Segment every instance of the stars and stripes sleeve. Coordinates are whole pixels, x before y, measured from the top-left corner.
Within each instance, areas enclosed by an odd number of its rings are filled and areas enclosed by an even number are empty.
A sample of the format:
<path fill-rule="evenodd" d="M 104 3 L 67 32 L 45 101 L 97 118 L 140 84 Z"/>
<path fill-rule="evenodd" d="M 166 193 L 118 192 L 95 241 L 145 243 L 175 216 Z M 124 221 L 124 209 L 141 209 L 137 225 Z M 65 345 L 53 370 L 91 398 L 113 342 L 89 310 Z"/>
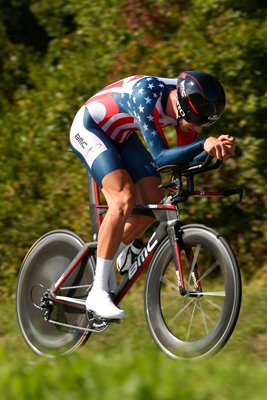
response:
<path fill-rule="evenodd" d="M 169 149 L 160 122 L 161 97 L 164 90 L 168 90 L 165 83 L 155 77 L 144 77 L 135 84 L 131 94 L 126 105 L 129 112 L 133 116 L 143 135 L 155 162 L 158 167 L 173 163 L 186 163 L 190 161 L 196 156 L 203 151 L 203 140 L 197 140 L 192 143 L 185 146 L 176 147 Z"/>
<path fill-rule="evenodd" d="M 134 85 L 132 93 L 132 112 L 136 122 L 140 129 L 149 148 L 153 158 L 156 159 L 160 152 L 168 148 L 168 146 L 163 132 L 159 122 L 159 114 L 158 105 L 163 91 L 167 86 L 157 78 L 153 77 L 145 77 L 140 80 Z"/>

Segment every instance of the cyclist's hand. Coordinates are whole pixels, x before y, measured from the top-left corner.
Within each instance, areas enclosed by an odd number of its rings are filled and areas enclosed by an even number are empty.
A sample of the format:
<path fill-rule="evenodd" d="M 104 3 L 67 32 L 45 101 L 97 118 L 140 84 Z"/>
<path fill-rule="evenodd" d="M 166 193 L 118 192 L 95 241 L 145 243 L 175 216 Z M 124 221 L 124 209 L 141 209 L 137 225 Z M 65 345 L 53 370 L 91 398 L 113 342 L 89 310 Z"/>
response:
<path fill-rule="evenodd" d="M 204 144 L 204 150 L 213 157 L 214 157 L 219 160 L 225 161 L 226 160 L 233 155 L 234 149 L 233 144 L 231 144 L 231 140 L 225 140 L 221 137 L 225 136 L 229 136 L 227 135 L 221 135 L 220 138 L 211 137 L 207 138 Z"/>
<path fill-rule="evenodd" d="M 232 135 L 225 135 L 225 134 L 218 137 L 218 140 L 221 140 L 227 147 L 227 151 L 229 155 L 229 157 L 232 156 L 234 156 L 235 152 L 236 144 L 236 140 Z"/>

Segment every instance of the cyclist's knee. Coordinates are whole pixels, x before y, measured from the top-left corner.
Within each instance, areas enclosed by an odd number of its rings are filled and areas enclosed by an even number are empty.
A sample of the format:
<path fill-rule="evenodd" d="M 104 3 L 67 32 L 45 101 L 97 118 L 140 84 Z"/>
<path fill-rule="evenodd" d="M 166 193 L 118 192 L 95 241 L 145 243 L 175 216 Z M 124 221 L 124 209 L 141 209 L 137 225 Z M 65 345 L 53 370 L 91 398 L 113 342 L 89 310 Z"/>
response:
<path fill-rule="evenodd" d="M 136 190 L 134 185 L 128 173 L 124 170 L 116 170 L 107 175 L 102 181 L 103 186 L 102 190 L 104 194 L 108 204 L 109 208 L 109 212 L 115 215 L 128 216 L 135 204 L 136 200 Z"/>
<path fill-rule="evenodd" d="M 118 212 L 121 216 L 125 217 L 129 215 L 136 202 L 136 194 L 133 186 L 127 186 L 129 187 L 125 187 L 122 191 L 118 192 L 113 203 L 113 212 Z"/>
<path fill-rule="evenodd" d="M 130 213 L 136 202 L 136 194 L 134 186 L 130 183 L 126 183 L 123 188 L 115 189 L 107 191 L 103 190 L 109 207 L 109 213 L 115 215 L 123 217 L 127 217 Z"/>

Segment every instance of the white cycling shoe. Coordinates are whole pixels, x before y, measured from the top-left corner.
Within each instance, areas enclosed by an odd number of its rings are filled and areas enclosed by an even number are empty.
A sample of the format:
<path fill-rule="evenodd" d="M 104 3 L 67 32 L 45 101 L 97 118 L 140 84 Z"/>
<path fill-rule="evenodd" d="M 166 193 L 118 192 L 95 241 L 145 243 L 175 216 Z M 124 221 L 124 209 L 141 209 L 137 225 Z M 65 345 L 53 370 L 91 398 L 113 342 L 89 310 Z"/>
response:
<path fill-rule="evenodd" d="M 86 300 L 86 307 L 87 311 L 92 311 L 100 317 L 106 319 L 120 319 L 125 316 L 125 312 L 117 307 L 113 302 L 108 292 L 100 289 L 96 289 L 91 291 L 88 296 Z"/>

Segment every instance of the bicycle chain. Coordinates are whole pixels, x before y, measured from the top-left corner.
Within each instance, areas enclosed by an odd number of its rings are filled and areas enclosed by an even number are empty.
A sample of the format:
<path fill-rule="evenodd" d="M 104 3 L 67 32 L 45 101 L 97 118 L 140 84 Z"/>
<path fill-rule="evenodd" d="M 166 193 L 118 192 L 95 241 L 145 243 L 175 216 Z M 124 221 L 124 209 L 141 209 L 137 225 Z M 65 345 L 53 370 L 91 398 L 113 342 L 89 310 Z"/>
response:
<path fill-rule="evenodd" d="M 89 323 L 87 328 L 85 328 L 74 325 L 63 323 L 55 320 L 49 319 L 46 321 L 56 325 L 68 328 L 69 329 L 73 329 L 81 331 L 85 333 L 92 332 L 102 332 L 108 327 L 110 323 L 105 321 L 102 321 L 101 324 L 103 325 L 101 325 L 97 323 L 95 318 L 92 318 L 92 321 L 89 320 Z M 92 327 L 89 327 L 90 323 L 92 324 Z M 94 323 L 96 325 L 93 327 Z"/>

